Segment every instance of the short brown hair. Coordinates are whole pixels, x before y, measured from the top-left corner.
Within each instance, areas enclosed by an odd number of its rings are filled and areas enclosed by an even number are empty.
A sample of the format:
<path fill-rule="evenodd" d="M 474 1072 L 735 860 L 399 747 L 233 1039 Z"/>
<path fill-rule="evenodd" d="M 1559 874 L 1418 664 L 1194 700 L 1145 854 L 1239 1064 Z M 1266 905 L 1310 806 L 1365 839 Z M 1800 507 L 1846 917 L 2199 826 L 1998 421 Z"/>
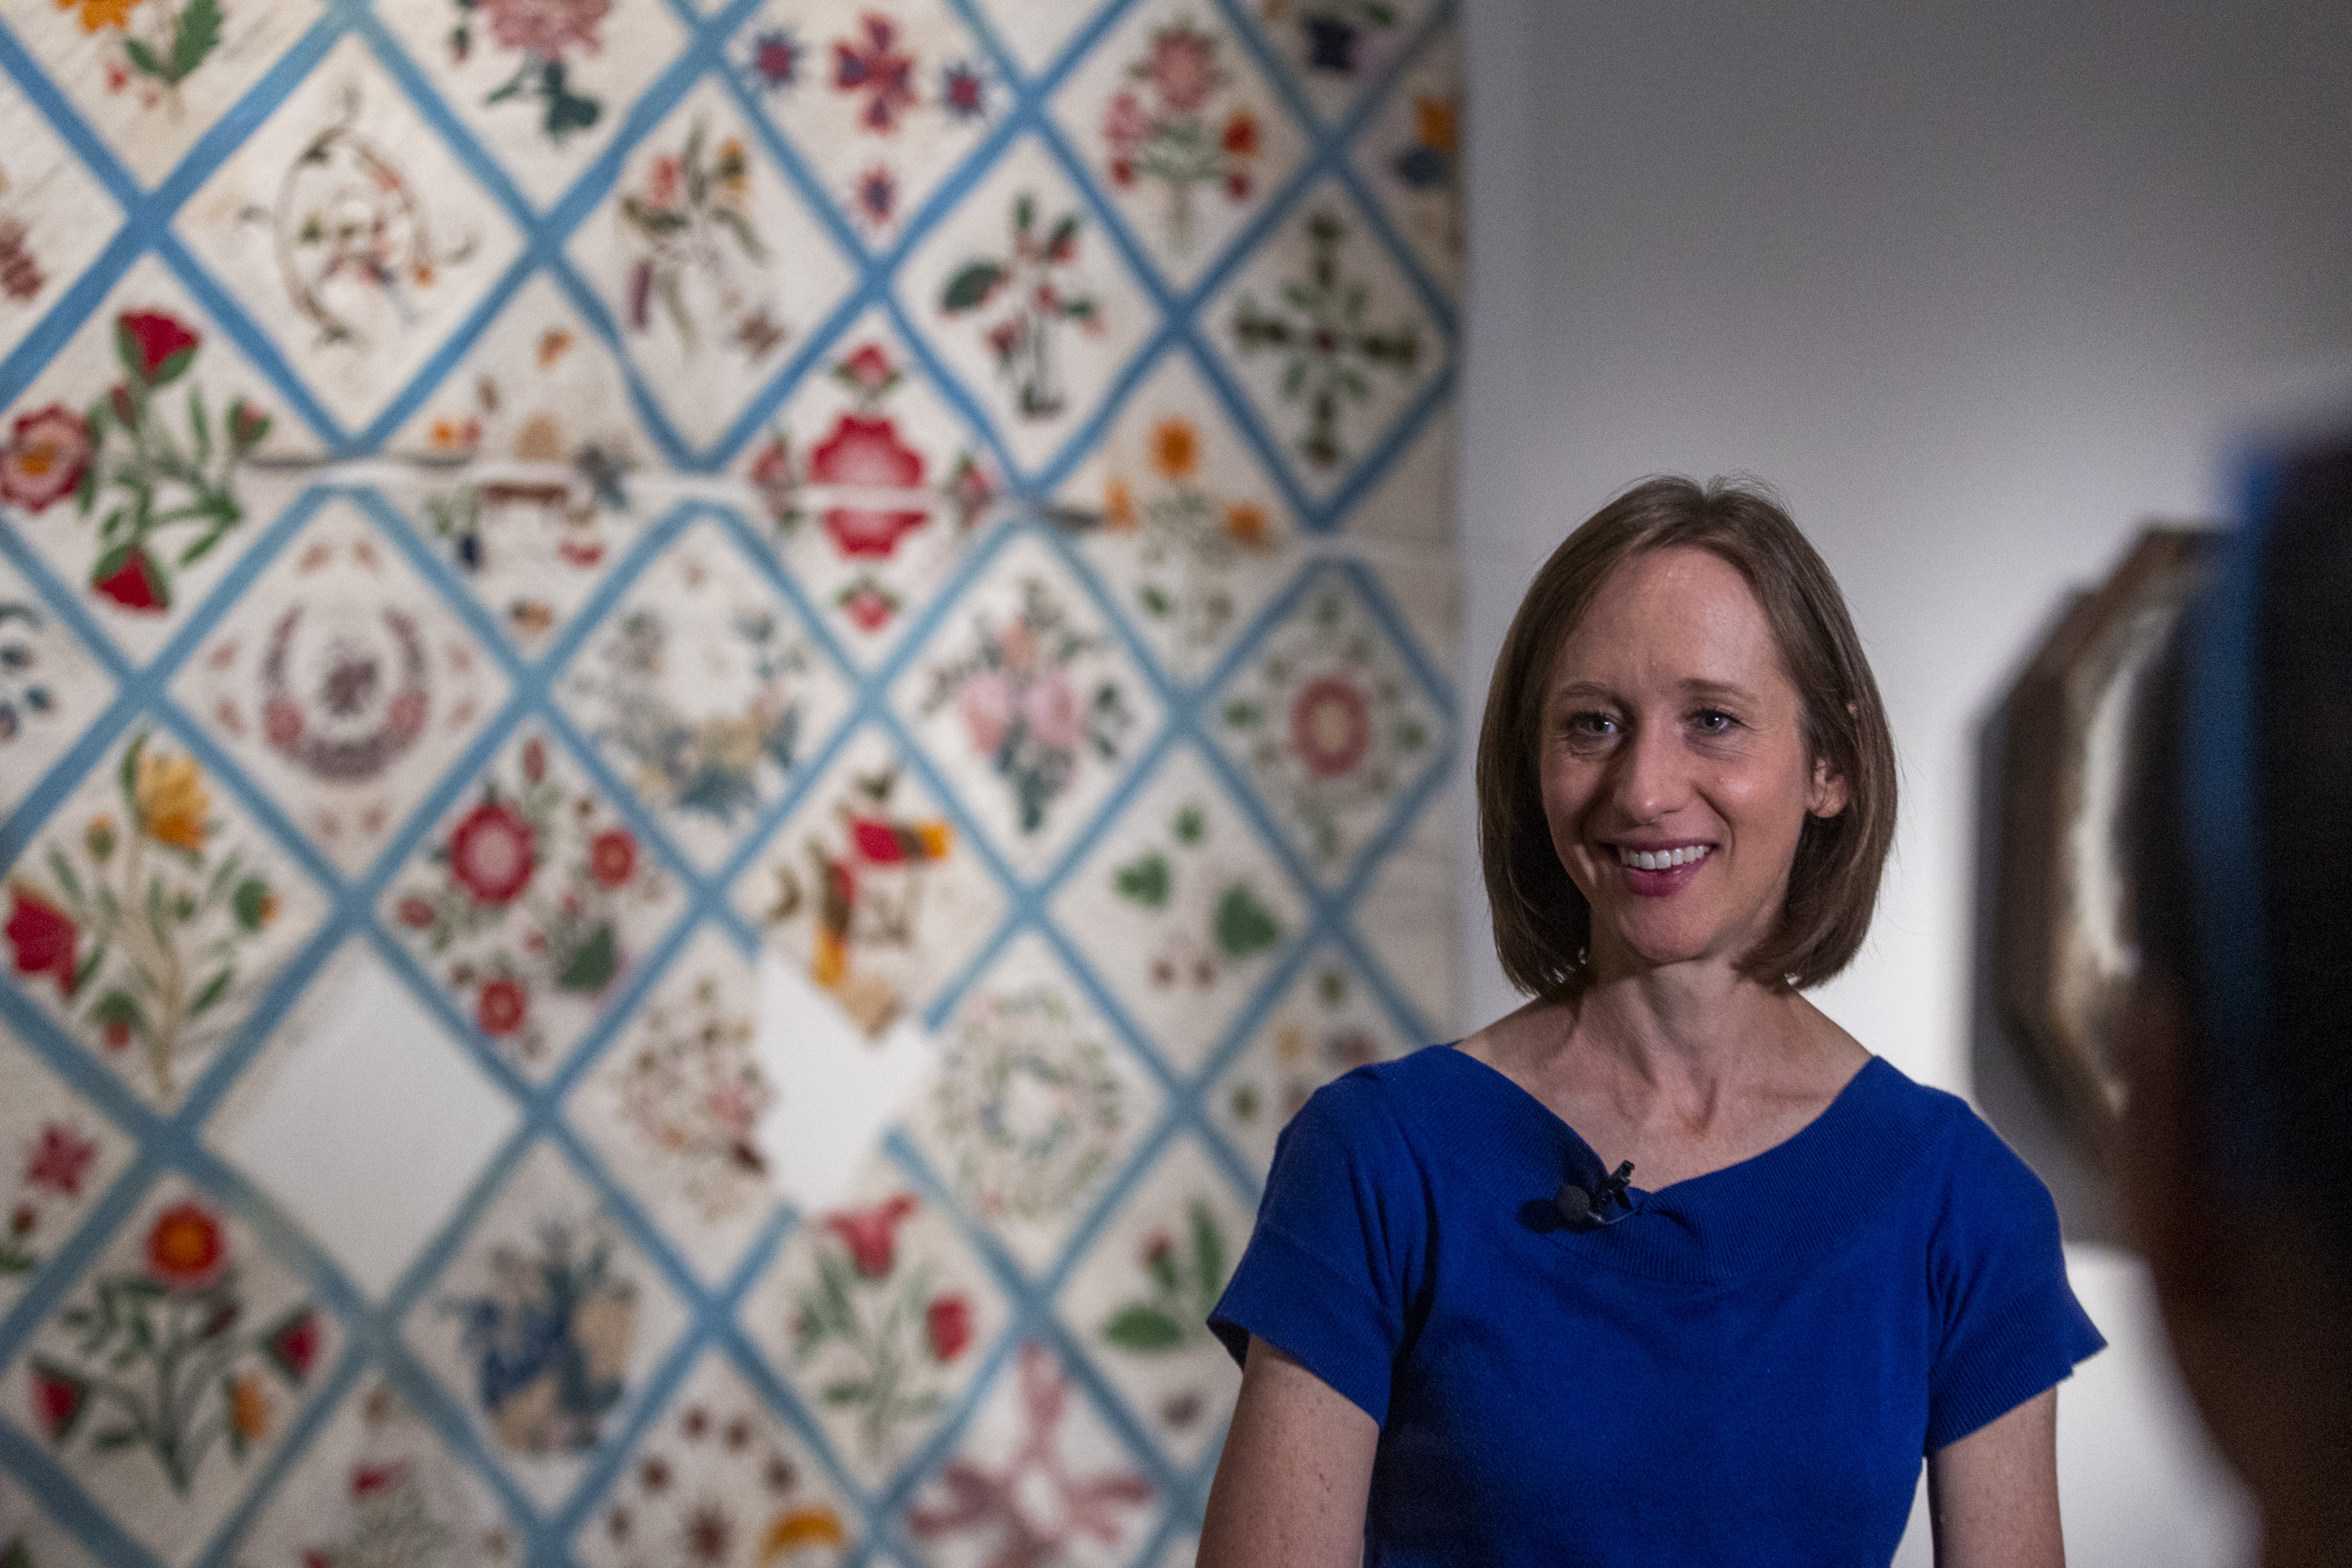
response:
<path fill-rule="evenodd" d="M 1541 800 L 1537 757 L 1546 690 L 1559 650 L 1609 575 L 1633 558 L 1675 546 L 1706 550 L 1738 570 L 1756 596 L 1799 700 L 1808 756 L 1827 761 L 1847 784 L 1846 808 L 1833 818 L 1808 817 L 1800 835 L 1780 918 L 1773 933 L 1740 961 L 1740 972 L 1777 988 L 1816 986 L 1842 970 L 1861 948 L 1874 912 L 1895 819 L 1896 775 L 1893 744 L 1879 692 L 1835 581 L 1790 517 L 1758 485 L 1661 476 L 1639 483 L 1600 510 L 1565 540 L 1536 575 L 1507 635 L 1491 682 L 1475 761 L 1479 847 L 1499 960 L 1517 988 L 1550 1001 L 1574 1000 L 1589 984 L 1590 906 L 1558 857 Z"/>

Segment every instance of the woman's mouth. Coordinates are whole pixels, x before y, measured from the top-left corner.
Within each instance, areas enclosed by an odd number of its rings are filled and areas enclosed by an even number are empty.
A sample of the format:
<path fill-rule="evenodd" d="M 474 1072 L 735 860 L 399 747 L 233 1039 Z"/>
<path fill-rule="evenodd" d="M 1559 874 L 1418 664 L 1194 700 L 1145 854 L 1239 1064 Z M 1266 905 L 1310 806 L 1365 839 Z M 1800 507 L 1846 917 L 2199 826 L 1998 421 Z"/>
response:
<path fill-rule="evenodd" d="M 1675 894 L 1692 880 L 1712 852 L 1713 846 L 1701 844 L 1641 849 L 1621 845 L 1612 846 L 1632 892 L 1641 897 L 1666 897 Z"/>

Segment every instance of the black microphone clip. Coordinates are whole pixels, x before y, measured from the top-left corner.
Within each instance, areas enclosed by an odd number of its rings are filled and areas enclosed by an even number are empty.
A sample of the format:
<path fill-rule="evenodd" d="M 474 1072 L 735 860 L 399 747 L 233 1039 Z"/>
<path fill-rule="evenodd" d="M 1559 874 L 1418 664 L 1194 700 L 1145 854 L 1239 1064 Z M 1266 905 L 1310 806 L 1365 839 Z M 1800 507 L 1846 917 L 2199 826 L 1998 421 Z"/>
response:
<path fill-rule="evenodd" d="M 1561 1182 L 1552 1203 L 1570 1227 L 1585 1231 L 1616 1223 L 1633 1212 L 1627 1194 L 1628 1181 L 1634 1168 L 1633 1162 L 1625 1161 L 1591 1194 L 1568 1178 Z M 1618 1212 L 1609 1212 L 1613 1206 Z"/>

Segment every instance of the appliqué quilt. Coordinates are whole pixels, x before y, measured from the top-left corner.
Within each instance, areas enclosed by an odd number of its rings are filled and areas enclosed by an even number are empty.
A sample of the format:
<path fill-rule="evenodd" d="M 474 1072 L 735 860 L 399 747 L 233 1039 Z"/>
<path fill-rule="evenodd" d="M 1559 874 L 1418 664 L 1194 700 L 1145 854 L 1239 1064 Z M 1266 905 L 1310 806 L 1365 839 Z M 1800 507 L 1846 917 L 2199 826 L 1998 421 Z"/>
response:
<path fill-rule="evenodd" d="M 1449 0 L 0 0 L 0 1568 L 883 1563 L 994 1568 L 1188 1563 L 1237 1378 L 1202 1321 L 1244 1245 L 1275 1133 L 1317 1084 L 1454 1026 L 1443 788 L 1463 737 L 1452 668 L 1452 402 L 1463 262 L 1460 57 Z M 782 973 L 861 1043 L 911 1025 L 929 1037 L 933 1076 L 828 1208 L 800 1208 L 771 1176 L 761 1122 L 803 1086 L 762 1010 Z"/>

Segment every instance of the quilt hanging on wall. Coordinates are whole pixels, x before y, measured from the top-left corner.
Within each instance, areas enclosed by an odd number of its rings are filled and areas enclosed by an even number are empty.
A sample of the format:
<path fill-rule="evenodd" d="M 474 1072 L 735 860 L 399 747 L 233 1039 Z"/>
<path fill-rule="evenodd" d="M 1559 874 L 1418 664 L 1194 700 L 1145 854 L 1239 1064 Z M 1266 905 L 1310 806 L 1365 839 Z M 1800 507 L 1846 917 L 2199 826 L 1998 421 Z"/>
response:
<path fill-rule="evenodd" d="M 1452 1028 L 1450 873 L 1436 805 L 1461 734 L 1452 663 L 1451 402 L 1462 259 L 1459 50 L 1444 0 L 0 0 L 0 1567 L 1186 1563 L 1237 1380 L 1202 1321 L 1245 1238 L 1277 1129 L 1319 1082 Z"/>

